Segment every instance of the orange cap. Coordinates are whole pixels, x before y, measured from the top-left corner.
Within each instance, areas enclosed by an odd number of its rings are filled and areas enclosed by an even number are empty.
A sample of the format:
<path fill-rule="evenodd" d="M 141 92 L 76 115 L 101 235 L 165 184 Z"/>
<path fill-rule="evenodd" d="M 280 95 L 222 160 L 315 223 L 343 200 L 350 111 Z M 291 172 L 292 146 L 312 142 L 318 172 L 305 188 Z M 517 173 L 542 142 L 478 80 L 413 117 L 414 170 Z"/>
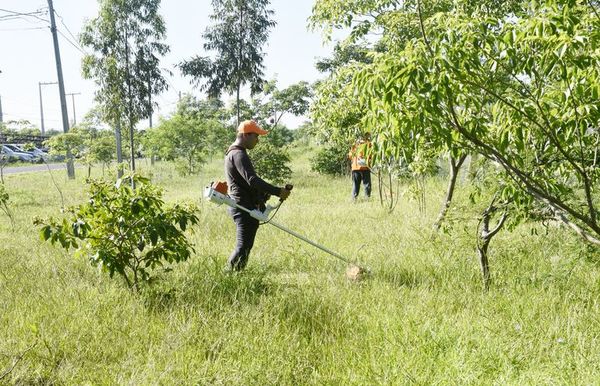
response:
<path fill-rule="evenodd" d="M 259 126 L 254 120 L 248 120 L 241 122 L 239 126 L 238 127 L 238 133 L 255 133 L 259 135 L 264 135 L 268 134 L 268 131 L 264 130 L 261 128 Z"/>

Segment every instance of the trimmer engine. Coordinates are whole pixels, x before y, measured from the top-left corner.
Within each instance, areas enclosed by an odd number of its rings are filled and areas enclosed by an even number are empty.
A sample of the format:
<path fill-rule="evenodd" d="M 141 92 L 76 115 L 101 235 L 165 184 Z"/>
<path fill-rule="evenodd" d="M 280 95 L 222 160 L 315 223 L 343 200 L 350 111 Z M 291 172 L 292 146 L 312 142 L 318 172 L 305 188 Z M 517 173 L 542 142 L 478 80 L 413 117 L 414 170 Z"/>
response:
<path fill-rule="evenodd" d="M 243 210 L 250 214 L 254 218 L 260 221 L 268 221 L 270 212 L 278 207 L 280 204 L 275 206 L 267 205 L 265 210 L 261 211 L 257 209 L 251 210 L 239 206 L 232 198 L 227 195 L 227 183 L 219 181 L 220 182 L 213 182 L 204 189 L 204 197 L 210 201 L 219 205 L 225 204 L 233 208 L 238 208 Z"/>

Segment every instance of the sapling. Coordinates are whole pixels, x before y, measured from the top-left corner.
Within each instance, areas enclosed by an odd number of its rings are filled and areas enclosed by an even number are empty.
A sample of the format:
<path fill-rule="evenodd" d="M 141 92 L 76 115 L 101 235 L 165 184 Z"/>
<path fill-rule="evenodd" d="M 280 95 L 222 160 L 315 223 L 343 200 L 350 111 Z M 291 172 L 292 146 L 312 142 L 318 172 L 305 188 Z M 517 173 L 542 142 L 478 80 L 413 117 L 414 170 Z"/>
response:
<path fill-rule="evenodd" d="M 43 240 L 48 240 L 54 244 L 58 242 L 64 249 L 77 248 L 78 254 L 87 256 L 93 265 L 100 265 L 112 278 L 115 273 L 120 275 L 131 289 L 137 291 L 141 282 L 149 282 L 158 268 L 168 269 L 168 264 L 187 260 L 194 249 L 183 234 L 189 225 L 197 223 L 196 209 L 190 206 L 176 205 L 167 208 L 161 198 L 162 194 L 160 189 L 152 185 L 147 178 L 134 174 L 120 179 L 115 183 L 99 180 L 90 182 L 89 199 L 86 203 L 67 210 L 68 216 L 61 220 L 51 218 L 46 221 L 36 220 L 36 225 L 42 225 L 41 236 Z M 137 189 L 130 188 L 132 180 Z"/>
<path fill-rule="evenodd" d="M 12 229 L 14 230 L 14 216 L 8 204 L 10 197 L 7 191 L 6 190 L 4 183 L 2 183 L 4 182 L 0 183 L 0 208 L 7 216 L 10 220 Z"/>

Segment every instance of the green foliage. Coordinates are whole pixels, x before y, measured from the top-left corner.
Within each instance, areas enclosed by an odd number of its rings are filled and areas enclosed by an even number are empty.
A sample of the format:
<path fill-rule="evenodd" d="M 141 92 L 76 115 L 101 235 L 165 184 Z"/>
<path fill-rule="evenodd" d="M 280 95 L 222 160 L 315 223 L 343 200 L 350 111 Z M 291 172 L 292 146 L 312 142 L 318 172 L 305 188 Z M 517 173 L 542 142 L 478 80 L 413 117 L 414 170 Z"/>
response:
<path fill-rule="evenodd" d="M 68 150 L 78 160 L 89 167 L 99 161 L 104 167 L 114 159 L 116 145 L 113 133 L 103 130 L 99 130 L 83 122 L 82 124 L 73 128 L 67 133 L 57 134 L 44 142 L 50 149 L 50 155 L 63 160 L 67 155 Z"/>
<path fill-rule="evenodd" d="M 334 47 L 332 58 L 325 58 L 318 60 L 315 66 L 318 71 L 324 73 L 334 73 L 337 69 L 345 66 L 352 62 L 365 63 L 371 63 L 372 61 L 369 55 L 370 50 L 365 45 L 349 44 L 343 44 L 338 42 Z"/>
<path fill-rule="evenodd" d="M 357 134 L 361 131 L 360 124 L 365 112 L 365 108 L 357 98 L 351 85 L 351 80 L 354 73 L 360 69 L 363 65 L 356 63 L 351 63 L 337 71 L 328 78 L 318 83 L 315 87 L 315 99 L 310 109 L 310 115 L 313 122 L 313 128 L 318 139 L 329 142 L 350 142 L 356 138 Z"/>
<path fill-rule="evenodd" d="M 179 166 L 178 170 L 185 175 L 197 173 L 200 167 L 206 160 L 206 156 L 216 153 L 222 154 L 226 149 L 228 145 L 234 138 L 234 132 L 221 123 L 224 112 L 222 104 L 217 99 L 211 99 L 204 101 L 200 101 L 191 96 L 186 96 L 179 102 L 176 112 L 172 117 L 162 120 L 158 126 L 146 131 L 143 141 L 146 152 L 169 161 L 176 161 Z"/>
<path fill-rule="evenodd" d="M 73 129 L 71 132 L 54 135 L 44 142 L 44 144 L 49 147 L 49 151 L 50 155 L 56 156 L 63 158 L 67 156 L 68 150 L 75 158 L 82 156 L 85 151 L 85 138 L 81 133 Z"/>
<path fill-rule="evenodd" d="M 348 157 L 348 150 L 347 146 L 328 146 L 318 150 L 314 157 L 312 157 L 310 161 L 312 170 L 321 174 L 332 175 L 347 175 L 350 170 L 350 161 Z"/>
<path fill-rule="evenodd" d="M 135 174 L 124 179 L 119 179 L 116 184 L 104 181 L 91 181 L 88 202 L 79 206 L 68 210 L 69 216 L 61 220 L 52 218 L 46 221 L 36 220 L 36 225 L 42 225 L 40 233 L 43 240 L 49 240 L 52 244 L 59 243 L 64 249 L 77 248 L 80 254 L 86 254 L 92 264 L 101 266 L 112 277 L 116 273 L 122 277 L 130 288 L 138 290 L 140 283 L 149 281 L 157 268 L 165 268 L 166 264 L 187 260 L 193 250 L 184 233 L 189 225 L 196 224 L 198 220 L 194 208 L 177 205 L 166 209 L 161 197 L 161 190 L 150 184 L 149 180 Z M 135 190 L 128 184 L 133 180 L 136 186 Z"/>
<path fill-rule="evenodd" d="M 70 131 L 79 134 L 83 140 L 83 148 L 79 155 L 88 167 L 98 162 L 102 163 L 103 169 L 115 158 L 116 150 L 116 139 L 114 133 L 108 130 L 104 130 L 100 129 L 102 122 L 102 117 L 100 111 L 96 108 L 94 108 L 87 113 L 82 121 Z"/>
<path fill-rule="evenodd" d="M 112 133 L 104 132 L 102 133 L 104 134 L 92 139 L 91 139 L 89 147 L 89 156 L 91 161 L 96 161 L 102 163 L 103 166 L 105 166 L 111 162 L 114 158 L 116 148 L 115 139 Z"/>
<path fill-rule="evenodd" d="M 465 151 L 474 151 L 503 167 L 502 182 L 524 192 L 535 199 L 590 242 L 600 244 L 598 197 L 595 187 L 599 180 L 597 146 L 599 137 L 600 113 L 596 103 L 600 81 L 600 59 L 595 48 L 600 22 L 593 4 L 579 2 L 551 1 L 542 4 L 511 2 L 504 4 L 486 3 L 478 6 L 470 1 L 449 3 L 437 2 L 396 10 L 404 18 L 413 20 L 414 32 L 393 50 L 374 54 L 373 62 L 354 74 L 353 95 L 359 95 L 357 104 L 366 107 L 362 122 L 367 129 L 379 134 L 378 153 L 382 155 L 402 155 L 411 143 L 443 149 L 455 157 Z M 364 7 L 354 10 L 354 17 L 371 12 L 392 15 L 377 2 L 356 1 Z M 330 20 L 335 22 L 341 14 L 337 8 Z M 377 17 L 378 22 L 385 23 L 386 17 Z M 324 7 L 320 17 L 328 18 Z M 394 33 L 392 28 L 384 30 Z"/>
<path fill-rule="evenodd" d="M 168 46 L 162 42 L 166 34 L 164 22 L 159 13 L 160 0 L 123 1 L 119 0 L 101 0 L 98 16 L 85 24 L 80 39 L 82 46 L 90 48 L 94 53 L 85 55 L 82 61 L 82 70 L 84 78 L 94 80 L 99 87 L 94 98 L 99 104 L 101 117 L 118 131 L 124 122 L 129 129 L 130 149 L 132 165 L 135 152 L 133 142 L 135 124 L 152 113 L 151 96 L 163 92 L 168 86 L 161 72 L 160 65 L 160 57 L 165 55 L 169 50 Z"/>
<path fill-rule="evenodd" d="M 296 116 L 301 116 L 308 112 L 312 95 L 312 90 L 308 83 L 303 81 L 292 85 L 280 91 L 276 86 L 276 81 L 271 81 L 265 87 L 264 95 L 268 97 L 268 101 L 261 103 L 258 109 L 261 117 L 270 117 L 267 123 L 269 127 L 274 128 L 278 127 L 280 120 L 286 113 L 290 113 Z"/>
<path fill-rule="evenodd" d="M 95 96 L 100 105 L 102 117 L 113 126 L 123 118 L 127 117 L 132 124 L 148 116 L 152 109 L 149 100 L 150 95 L 157 94 L 166 89 L 167 84 L 159 69 L 159 57 L 164 55 L 169 51 L 169 47 L 161 42 L 166 33 L 164 23 L 159 13 L 160 0 L 125 1 L 113 0 L 101 0 L 98 16 L 86 23 L 81 34 L 81 44 L 97 53 L 86 55 L 83 59 L 82 68 L 85 79 L 94 79 L 99 88 Z"/>
<path fill-rule="evenodd" d="M 11 222 L 11 225 L 14 231 L 14 216 L 12 211 L 9 205 L 10 197 L 8 192 L 6 189 L 4 182 L 3 182 L 1 183 L 0 184 L 0 209 L 4 212 Z"/>
<path fill-rule="evenodd" d="M 25 119 L 19 120 L 11 120 L 4 122 L 0 125 L 0 133 L 4 134 L 9 142 L 13 142 L 11 137 L 19 137 L 25 135 L 41 135 L 40 129 L 34 126 L 30 121 Z"/>
<path fill-rule="evenodd" d="M 266 43 L 269 31 L 276 24 L 271 18 L 274 12 L 268 8 L 270 0 L 212 0 L 213 14 L 209 17 L 216 23 L 207 28 L 203 36 L 205 41 L 204 48 L 207 52 L 216 51 L 216 58 L 198 56 L 178 64 L 184 75 L 192 76 L 196 84 L 200 84 L 202 89 L 211 97 L 219 97 L 223 91 L 236 95 L 237 117 L 240 121 L 240 87 L 249 82 L 252 94 L 260 92 L 263 82 L 263 57 L 262 46 Z"/>
<path fill-rule="evenodd" d="M 289 129 L 285 126 L 281 125 L 272 126 L 268 124 L 263 124 L 262 127 L 269 131 L 269 134 L 261 138 L 261 143 L 267 143 L 275 147 L 282 147 L 286 146 L 290 144 L 294 141 L 294 133 Z"/>
<path fill-rule="evenodd" d="M 269 143 L 261 143 L 253 149 L 250 154 L 251 159 L 256 172 L 262 178 L 270 181 L 275 184 L 282 184 L 289 182 L 292 172 L 289 166 L 290 162 L 289 154 L 285 148 L 277 147 Z"/>

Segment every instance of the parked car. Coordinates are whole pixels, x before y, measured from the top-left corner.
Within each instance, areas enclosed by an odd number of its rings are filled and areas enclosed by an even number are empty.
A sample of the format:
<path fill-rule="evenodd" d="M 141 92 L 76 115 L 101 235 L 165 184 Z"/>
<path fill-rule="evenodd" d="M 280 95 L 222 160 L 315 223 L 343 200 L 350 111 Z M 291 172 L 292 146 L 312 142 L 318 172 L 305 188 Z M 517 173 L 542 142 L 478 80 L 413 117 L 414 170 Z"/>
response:
<path fill-rule="evenodd" d="M 36 162 L 38 158 L 33 155 L 33 154 L 26 152 L 18 147 L 17 145 L 11 144 L 2 144 L 0 149 L 0 153 L 1 153 L 10 161 Z"/>
<path fill-rule="evenodd" d="M 29 153 L 32 154 L 37 162 L 48 161 L 49 161 L 49 155 L 47 151 L 34 146 L 29 147 L 26 151 L 23 146 L 23 145 L 13 145 L 19 148 L 23 152 Z"/>

